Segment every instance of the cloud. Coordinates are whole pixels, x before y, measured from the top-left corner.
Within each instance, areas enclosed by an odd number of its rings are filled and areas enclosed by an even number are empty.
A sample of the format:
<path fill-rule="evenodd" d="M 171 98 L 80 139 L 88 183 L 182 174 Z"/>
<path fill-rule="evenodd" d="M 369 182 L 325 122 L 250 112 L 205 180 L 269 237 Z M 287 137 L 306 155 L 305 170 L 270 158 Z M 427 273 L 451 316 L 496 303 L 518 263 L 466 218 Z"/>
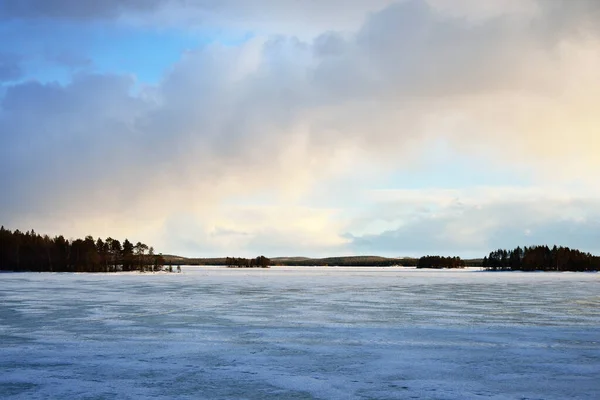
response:
<path fill-rule="evenodd" d="M 345 247 L 347 240 L 337 233 L 342 225 L 336 217 L 338 211 L 334 209 L 322 209 L 291 205 L 281 206 L 271 204 L 267 205 L 231 205 L 218 207 L 209 215 L 202 216 L 181 214 L 174 215 L 164 222 L 164 237 L 156 239 L 179 254 L 194 256 L 200 254 L 211 256 L 235 255 L 244 256 L 256 256 L 258 252 L 271 256 L 295 254 L 328 255 L 332 252 L 347 251 Z"/>
<path fill-rule="evenodd" d="M 369 12 L 376 11 L 391 3 L 394 0 L 337 0 L 300 2 L 292 0 L 191 0 L 109 0 L 97 2 L 83 2 L 75 0 L 25 0 L 17 2 L 9 0 L 0 0 L 0 19 L 56 19 L 82 22 L 89 21 L 115 21 L 129 25 L 147 27 L 172 27 L 194 29 L 201 28 L 222 29 L 259 34 L 270 34 L 274 33 L 314 35 L 325 30 L 344 30 L 356 28 Z"/>
<path fill-rule="evenodd" d="M 377 233 L 347 233 L 346 237 L 353 242 L 348 246 L 364 253 L 377 253 L 415 256 L 427 253 L 448 255 L 461 254 L 467 257 L 481 257 L 494 248 L 512 248 L 525 245 L 548 244 L 564 245 L 592 252 L 600 251 L 599 241 L 600 215 L 600 196 L 573 196 L 560 191 L 543 188 L 472 188 L 467 191 L 453 190 L 406 190 L 379 193 L 379 201 L 371 205 L 371 213 L 356 220 L 348 227 L 356 232 L 379 219 L 393 218 L 394 227 Z M 387 201 L 382 201 L 381 194 L 385 194 Z"/>
<path fill-rule="evenodd" d="M 114 18 L 124 12 L 133 11 L 147 11 L 153 9 L 159 5 L 164 0 L 108 0 L 93 2 L 73 0 L 21 0 L 17 1 L 7 0 L 2 0 L 0 3 L 0 17 L 7 18 L 55 18 L 78 19 Z"/>
<path fill-rule="evenodd" d="M 0 53 L 0 83 L 13 81 L 17 80 L 23 76 L 23 70 L 21 64 L 21 57 L 15 54 Z"/>
<path fill-rule="evenodd" d="M 587 193 L 569 194 L 557 187 L 477 187 L 464 190 L 448 189 L 391 190 L 369 192 L 359 211 L 348 214 L 348 210 L 276 204 L 222 206 L 202 217 L 179 215 L 169 219 L 164 226 L 165 238 L 156 239 L 181 254 L 192 255 L 201 254 L 213 256 L 232 254 L 255 256 L 257 251 L 269 256 L 290 255 L 320 256 L 366 254 L 377 254 L 391 256 L 419 256 L 427 254 L 460 255 L 464 257 L 482 257 L 493 249 L 542 244 L 557 244 L 599 253 L 600 193 L 593 191 Z"/>
<path fill-rule="evenodd" d="M 492 2 L 483 2 L 476 0 L 457 0 L 450 2 L 443 0 L 330 0 L 326 1 L 264 0 L 222 0 L 217 2 L 210 0 L 108 0 L 100 2 L 84 2 L 73 0 L 0 0 L 0 19 L 23 19 L 38 18 L 82 21 L 95 20 L 117 20 L 122 23 L 134 22 L 138 24 L 161 26 L 167 25 L 191 28 L 202 26 L 237 29 L 259 33 L 297 34 L 309 28 L 314 34 L 329 30 L 356 30 L 369 14 L 378 12 L 390 5 L 399 4 L 425 4 L 443 17 L 465 19 L 461 22 L 486 21 L 508 17 L 535 16 L 541 14 L 548 33 L 563 34 L 562 30 L 597 29 L 598 3 L 594 0 L 496 0 Z"/>
<path fill-rule="evenodd" d="M 85 207 L 86 200 L 92 200 L 97 196 L 96 204 L 93 200 L 89 205 L 102 204 L 110 208 L 110 197 L 106 191 L 111 191 L 117 195 L 128 190 L 126 175 L 136 175 L 136 157 L 135 136 L 131 127 L 139 113 L 148 106 L 142 100 L 130 96 L 128 92 L 133 82 L 132 78 L 113 76 L 79 76 L 68 86 L 27 82 L 9 87 L 2 100 L 2 115 L 0 119 L 0 139 L 3 171 L 11 171 L 2 178 L 2 187 L 12 194 L 1 199 L 3 207 L 18 213 L 55 211 L 60 212 L 76 212 Z M 145 167 L 141 164 L 137 164 L 141 170 Z"/>
<path fill-rule="evenodd" d="M 72 69 L 77 69 L 89 67 L 93 64 L 92 59 L 79 52 L 71 51 L 63 50 L 63 51 L 54 52 L 48 51 L 45 57 L 48 62 L 52 63 Z"/>
<path fill-rule="evenodd" d="M 534 11 L 465 19 L 421 0 L 395 3 L 373 13 L 356 30 L 327 30 L 309 40 L 290 35 L 266 35 L 232 46 L 214 44 L 187 52 L 155 86 L 139 87 L 134 76 L 79 73 L 68 84 L 26 82 L 10 85 L 2 97 L 0 113 L 0 168 L 7 173 L 0 180 L 0 191 L 10 194 L 0 198 L 0 218 L 14 226 L 43 225 L 56 232 L 66 219 L 81 219 L 90 230 L 107 231 L 106 220 L 115 222 L 124 233 L 146 230 L 148 236 L 165 227 L 172 214 L 181 213 L 206 220 L 223 199 L 249 196 L 264 190 L 276 190 L 283 205 L 309 191 L 313 185 L 338 174 L 351 174 L 356 160 L 367 160 L 386 168 L 397 168 L 407 157 L 428 158 L 428 143 L 443 137 L 462 158 L 474 150 L 487 155 L 488 163 L 515 163 L 538 170 L 540 175 L 567 180 L 597 178 L 598 118 L 596 107 L 600 98 L 598 36 L 592 21 L 597 11 L 596 2 L 540 2 Z M 63 1 L 51 7 L 30 1 L 2 8 L 5 14 L 21 18 L 40 16 L 52 18 L 112 18 L 119 13 L 152 12 L 165 16 L 182 8 L 170 3 L 103 2 L 99 5 Z M 312 231 L 297 227 L 299 234 L 275 229 L 249 230 L 241 222 L 215 226 L 215 232 L 239 231 L 250 235 L 234 235 L 241 246 L 265 246 L 282 241 L 276 248 L 292 248 L 292 243 L 316 243 L 306 239 Z M 231 2 L 216 3 L 211 15 L 254 15 L 269 5 L 292 18 L 298 10 L 283 2 Z M 424 217 L 402 231 L 389 231 L 376 240 L 407 238 L 411 228 L 430 238 L 439 226 L 451 226 L 457 217 Z M 320 15 L 325 22 L 335 2 L 307 3 L 306 16 Z M 343 227 L 333 224 L 339 231 L 327 229 L 332 248 L 346 241 L 338 235 Z M 465 249 L 447 233 L 437 233 L 441 241 Z M 351 236 L 358 249 L 376 237 Z M 475 207 L 464 212 L 475 217 L 479 211 Z M 188 4 L 202 8 L 202 2 Z M 370 10 L 360 9 L 362 17 Z"/>

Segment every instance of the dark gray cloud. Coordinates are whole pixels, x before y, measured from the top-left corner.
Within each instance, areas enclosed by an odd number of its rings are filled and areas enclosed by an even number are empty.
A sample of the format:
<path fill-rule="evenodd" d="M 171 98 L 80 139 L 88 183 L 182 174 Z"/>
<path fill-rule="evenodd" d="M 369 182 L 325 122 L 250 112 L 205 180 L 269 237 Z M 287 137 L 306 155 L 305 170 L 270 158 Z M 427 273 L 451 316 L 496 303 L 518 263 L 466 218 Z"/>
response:
<path fill-rule="evenodd" d="M 64 50 L 56 52 L 48 51 L 45 58 L 48 62 L 69 68 L 70 69 L 78 69 L 88 67 L 92 65 L 93 63 L 90 57 L 88 57 L 82 53 L 75 51 Z"/>
<path fill-rule="evenodd" d="M 587 33 L 592 32 L 597 35 L 600 31 L 600 25 L 598 22 L 600 19 L 600 2 L 593 0 L 539 0 L 538 3 L 544 15 L 543 20 L 546 27 L 545 33 L 551 37 L 556 35 L 560 35 L 566 32 Z"/>
<path fill-rule="evenodd" d="M 0 53 L 0 83 L 5 82 L 17 80 L 23 76 L 22 57 L 15 54 L 4 53 Z"/>
<path fill-rule="evenodd" d="M 267 26 L 285 33 L 290 26 L 304 30 L 303 25 L 316 25 L 325 30 L 328 26 L 333 29 L 346 26 L 348 21 L 361 22 L 365 12 L 378 9 L 393 0 L 372 0 L 368 2 L 361 0 L 306 1 L 300 2 L 293 0 L 168 0 L 113 0 L 91 1 L 67 0 L 0 0 L 0 18 L 9 19 L 29 19 L 34 18 L 84 20 L 103 20 L 116 19 L 127 16 L 142 24 L 174 25 L 213 26 L 220 25 L 244 30 L 261 31 Z M 342 6 L 345 12 L 338 12 Z"/>
<path fill-rule="evenodd" d="M 413 12 L 405 14 L 406 20 L 393 19 L 392 23 L 397 22 L 400 29 L 412 29 L 417 25 L 422 26 L 422 17 L 430 2 L 439 3 L 433 0 L 375 0 L 368 1 L 360 0 L 297 1 L 293 0 L 115 0 L 93 1 L 66 0 L 0 0 L 0 18 L 53 18 L 83 20 L 96 19 L 113 19 L 121 16 L 138 14 L 145 16 L 155 13 L 161 13 L 148 20 L 152 23 L 200 23 L 211 25 L 215 23 L 228 25 L 233 24 L 240 27 L 245 23 L 249 27 L 257 28 L 256 23 L 275 27 L 282 33 L 290 33 L 285 29 L 286 25 L 297 28 L 297 21 L 309 24 L 316 24 L 324 30 L 350 26 L 343 22 L 350 20 L 360 23 L 370 12 L 375 12 L 389 5 L 407 3 Z M 600 6 L 597 0 L 530 0 L 535 2 L 554 33 L 566 29 L 597 29 L 597 21 L 600 14 Z M 387 24 L 379 15 L 379 22 Z"/>
<path fill-rule="evenodd" d="M 131 12 L 148 11 L 156 8 L 160 3 L 164 3 L 164 0 L 113 0 L 91 1 L 69 0 L 0 0 L 0 18 L 55 18 L 78 19 L 95 19 L 114 18 L 125 12 Z"/>
<path fill-rule="evenodd" d="M 0 118 L 0 149 L 2 171 L 10 171 L 1 180 L 3 189 L 9 190 L 11 194 L 0 199 L 3 208 L 21 214 L 40 212 L 51 209 L 67 209 L 73 204 L 72 211 L 76 213 L 85 208 L 85 202 L 100 204 L 110 197 L 106 192 L 106 198 L 101 194 L 108 189 L 114 191 L 114 198 L 122 198 L 120 192 L 127 192 L 129 179 L 135 180 L 140 168 L 144 168 L 139 157 L 134 134 L 130 126 L 144 106 L 143 102 L 129 95 L 133 81 L 124 76 L 78 76 L 70 86 L 29 82 L 9 87 L 3 97 Z"/>

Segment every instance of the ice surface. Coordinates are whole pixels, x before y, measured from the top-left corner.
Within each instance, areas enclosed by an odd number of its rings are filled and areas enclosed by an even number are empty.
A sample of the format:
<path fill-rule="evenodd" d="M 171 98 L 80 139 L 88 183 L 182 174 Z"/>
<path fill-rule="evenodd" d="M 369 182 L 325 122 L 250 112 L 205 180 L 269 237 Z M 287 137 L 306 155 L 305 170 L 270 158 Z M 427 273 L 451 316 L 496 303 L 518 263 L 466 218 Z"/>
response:
<path fill-rule="evenodd" d="M 185 267 L 182 274 L 47 274 L 26 273 L 0 274 L 0 399 L 148 398 L 217 399 L 362 399 L 600 399 L 600 275 L 592 273 L 539 273 L 419 270 L 399 268 L 310 268 L 232 269 L 209 267 Z"/>

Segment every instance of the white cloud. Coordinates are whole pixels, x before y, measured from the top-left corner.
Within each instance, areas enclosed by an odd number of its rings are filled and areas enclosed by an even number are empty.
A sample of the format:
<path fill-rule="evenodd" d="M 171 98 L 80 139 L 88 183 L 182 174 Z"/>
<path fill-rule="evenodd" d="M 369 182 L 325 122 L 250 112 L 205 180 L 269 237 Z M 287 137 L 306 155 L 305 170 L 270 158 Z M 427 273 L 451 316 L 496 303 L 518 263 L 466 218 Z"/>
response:
<path fill-rule="evenodd" d="M 342 228 L 342 224 L 337 217 L 338 210 L 312 208 L 304 206 L 264 204 L 266 205 L 223 205 L 200 217 L 193 215 L 176 215 L 165 222 L 163 238 L 157 238 L 179 253 L 191 256 L 201 254 L 214 256 L 231 255 L 256 256 L 257 251 L 270 256 L 279 256 L 293 254 L 325 255 L 332 251 L 344 250 L 348 240 L 338 233 Z"/>
<path fill-rule="evenodd" d="M 425 253 L 460 254 L 467 257 L 482 256 L 494 248 L 512 248 L 520 245 L 551 244 L 565 245 L 593 252 L 600 251 L 598 228 L 600 228 L 600 198 L 599 194 L 583 196 L 565 193 L 555 188 L 521 188 L 513 187 L 495 188 L 482 187 L 463 190 L 442 190 L 438 189 L 377 191 L 372 198 L 375 202 L 348 225 L 349 233 L 347 237 L 354 241 L 350 246 L 368 253 L 374 252 L 379 253 L 414 256 Z M 364 228 L 378 219 L 386 219 L 395 214 L 391 228 L 377 232 L 370 232 Z"/>

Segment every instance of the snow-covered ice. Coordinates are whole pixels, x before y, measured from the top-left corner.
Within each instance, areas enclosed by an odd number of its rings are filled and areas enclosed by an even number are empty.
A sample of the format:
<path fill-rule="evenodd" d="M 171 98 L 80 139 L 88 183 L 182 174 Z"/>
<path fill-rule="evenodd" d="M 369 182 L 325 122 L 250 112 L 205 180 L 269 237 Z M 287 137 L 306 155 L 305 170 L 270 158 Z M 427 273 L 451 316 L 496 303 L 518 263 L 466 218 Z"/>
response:
<path fill-rule="evenodd" d="M 600 399 L 600 274 L 590 273 L 534 273 L 418 270 L 402 268 L 311 268 L 231 269 L 211 267 L 183 267 L 183 274 L 42 274 L 30 273 L 0 274 L 0 399 L 152 398 L 157 399 L 261 399 L 268 398 L 301 399 Z"/>

